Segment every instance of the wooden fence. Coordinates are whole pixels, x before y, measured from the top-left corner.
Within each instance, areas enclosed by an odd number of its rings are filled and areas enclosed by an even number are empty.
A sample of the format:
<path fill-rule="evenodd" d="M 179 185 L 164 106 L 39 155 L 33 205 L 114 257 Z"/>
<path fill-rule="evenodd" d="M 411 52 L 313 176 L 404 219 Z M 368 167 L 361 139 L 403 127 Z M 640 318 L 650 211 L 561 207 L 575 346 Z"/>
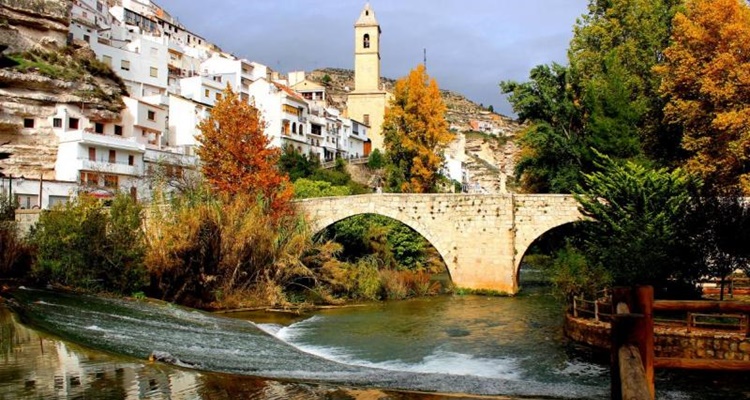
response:
<path fill-rule="evenodd" d="M 749 335 L 748 316 L 750 312 L 750 303 L 718 301 L 653 301 L 653 288 L 648 285 L 634 288 L 617 288 L 613 290 L 611 302 L 613 309 L 611 317 L 611 393 L 612 399 L 642 400 L 647 399 L 653 400 L 655 395 L 654 380 L 654 368 L 680 368 L 685 369 L 750 371 L 750 361 L 707 359 L 668 358 L 654 356 L 654 312 L 686 313 L 686 329 L 696 329 L 703 325 L 710 325 L 711 329 L 726 325 L 725 320 L 736 320 L 741 328 L 740 334 Z M 707 322 L 699 324 L 698 319 L 706 317 Z"/>

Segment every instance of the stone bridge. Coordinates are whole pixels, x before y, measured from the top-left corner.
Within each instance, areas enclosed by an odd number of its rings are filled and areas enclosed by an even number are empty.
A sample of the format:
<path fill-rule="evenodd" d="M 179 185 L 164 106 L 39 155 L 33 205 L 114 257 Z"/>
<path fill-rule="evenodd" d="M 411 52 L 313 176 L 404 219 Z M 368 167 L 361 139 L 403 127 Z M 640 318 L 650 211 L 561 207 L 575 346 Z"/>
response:
<path fill-rule="evenodd" d="M 470 289 L 489 290 L 514 294 L 519 290 L 518 273 L 521 259 L 534 240 L 553 228 L 582 219 L 576 199 L 569 195 L 531 195 L 513 194 L 491 195 L 439 194 L 370 194 L 366 195 L 307 199 L 296 202 L 308 218 L 313 230 L 317 232 L 341 220 L 360 214 L 379 214 L 400 221 L 425 237 L 439 252 L 448 268 L 452 281 L 457 287 Z"/>

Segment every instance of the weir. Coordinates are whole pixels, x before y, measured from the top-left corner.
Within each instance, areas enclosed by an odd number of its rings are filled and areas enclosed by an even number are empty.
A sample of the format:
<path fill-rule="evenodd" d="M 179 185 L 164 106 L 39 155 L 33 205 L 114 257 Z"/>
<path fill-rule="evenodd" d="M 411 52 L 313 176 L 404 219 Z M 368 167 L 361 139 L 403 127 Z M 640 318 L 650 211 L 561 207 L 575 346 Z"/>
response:
<path fill-rule="evenodd" d="M 518 274 L 521 260 L 530 245 L 544 233 L 556 227 L 583 219 L 574 196 L 549 194 L 539 195 L 509 194 L 496 195 L 438 194 L 368 194 L 368 195 L 306 199 L 295 202 L 307 216 L 313 230 L 317 232 L 339 221 L 359 214 L 377 214 L 392 218 L 407 225 L 426 238 L 438 251 L 446 264 L 452 280 L 457 287 L 476 290 L 484 290 L 515 294 L 519 291 Z"/>

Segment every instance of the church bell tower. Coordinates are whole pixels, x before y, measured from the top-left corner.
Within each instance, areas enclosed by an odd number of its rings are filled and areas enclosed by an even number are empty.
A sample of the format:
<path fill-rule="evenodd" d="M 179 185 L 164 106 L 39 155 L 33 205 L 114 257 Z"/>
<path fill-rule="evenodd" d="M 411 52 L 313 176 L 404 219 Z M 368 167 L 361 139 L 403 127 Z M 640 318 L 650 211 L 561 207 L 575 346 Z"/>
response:
<path fill-rule="evenodd" d="M 384 119 L 385 109 L 389 100 L 389 94 L 382 89 L 380 83 L 380 43 L 381 29 L 374 12 L 369 3 L 366 4 L 354 26 L 355 42 L 354 90 L 349 93 L 347 101 L 347 116 L 370 127 L 368 134 L 373 149 L 384 149 L 382 126 Z"/>
<path fill-rule="evenodd" d="M 378 91 L 380 88 L 379 82 L 380 78 L 380 38 L 381 30 L 374 13 L 368 2 L 362 11 L 360 16 L 355 25 L 355 91 L 362 92 L 367 92 Z"/>

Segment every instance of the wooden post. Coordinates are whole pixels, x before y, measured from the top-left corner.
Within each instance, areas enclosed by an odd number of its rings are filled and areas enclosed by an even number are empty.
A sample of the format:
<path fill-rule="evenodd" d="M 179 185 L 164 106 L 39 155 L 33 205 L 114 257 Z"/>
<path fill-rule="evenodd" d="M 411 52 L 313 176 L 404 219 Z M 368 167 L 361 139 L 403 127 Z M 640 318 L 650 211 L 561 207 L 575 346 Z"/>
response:
<path fill-rule="evenodd" d="M 611 396 L 611 400 L 622 400 L 622 386 L 620 369 L 619 348 L 627 342 L 627 334 L 629 330 L 630 320 L 620 315 L 623 311 L 629 313 L 629 306 L 631 294 L 629 288 L 617 287 L 613 289 L 612 303 L 611 336 L 611 362 L 610 366 Z"/>
<path fill-rule="evenodd" d="M 636 340 L 645 372 L 649 391 L 651 395 L 651 399 L 655 399 L 654 372 L 654 329 L 653 312 L 654 292 L 652 286 L 637 286 L 635 292 L 637 312 L 644 316 L 636 321 L 635 334 L 637 335 Z"/>
<path fill-rule="evenodd" d="M 578 317 L 577 302 L 577 298 L 574 294 L 573 299 L 573 315 L 576 319 Z"/>
<path fill-rule="evenodd" d="M 612 298 L 613 309 L 611 335 L 611 362 L 611 399 L 623 400 L 623 385 L 622 376 L 626 376 L 633 371 L 621 371 L 621 365 L 626 365 L 629 369 L 632 364 L 620 359 L 621 349 L 628 345 L 633 346 L 637 349 L 644 376 L 642 382 L 645 381 L 644 391 L 649 393 L 650 399 L 654 399 L 654 354 L 653 331 L 653 288 L 649 286 L 642 286 L 633 290 L 629 288 L 615 288 Z"/>
<path fill-rule="evenodd" d="M 594 303 L 594 307 L 595 321 L 599 322 L 599 306 L 598 299 L 595 299 Z"/>
<path fill-rule="evenodd" d="M 693 324 L 693 313 L 689 312 L 687 313 L 686 328 L 686 332 L 689 333 L 691 332 L 691 327 Z"/>

